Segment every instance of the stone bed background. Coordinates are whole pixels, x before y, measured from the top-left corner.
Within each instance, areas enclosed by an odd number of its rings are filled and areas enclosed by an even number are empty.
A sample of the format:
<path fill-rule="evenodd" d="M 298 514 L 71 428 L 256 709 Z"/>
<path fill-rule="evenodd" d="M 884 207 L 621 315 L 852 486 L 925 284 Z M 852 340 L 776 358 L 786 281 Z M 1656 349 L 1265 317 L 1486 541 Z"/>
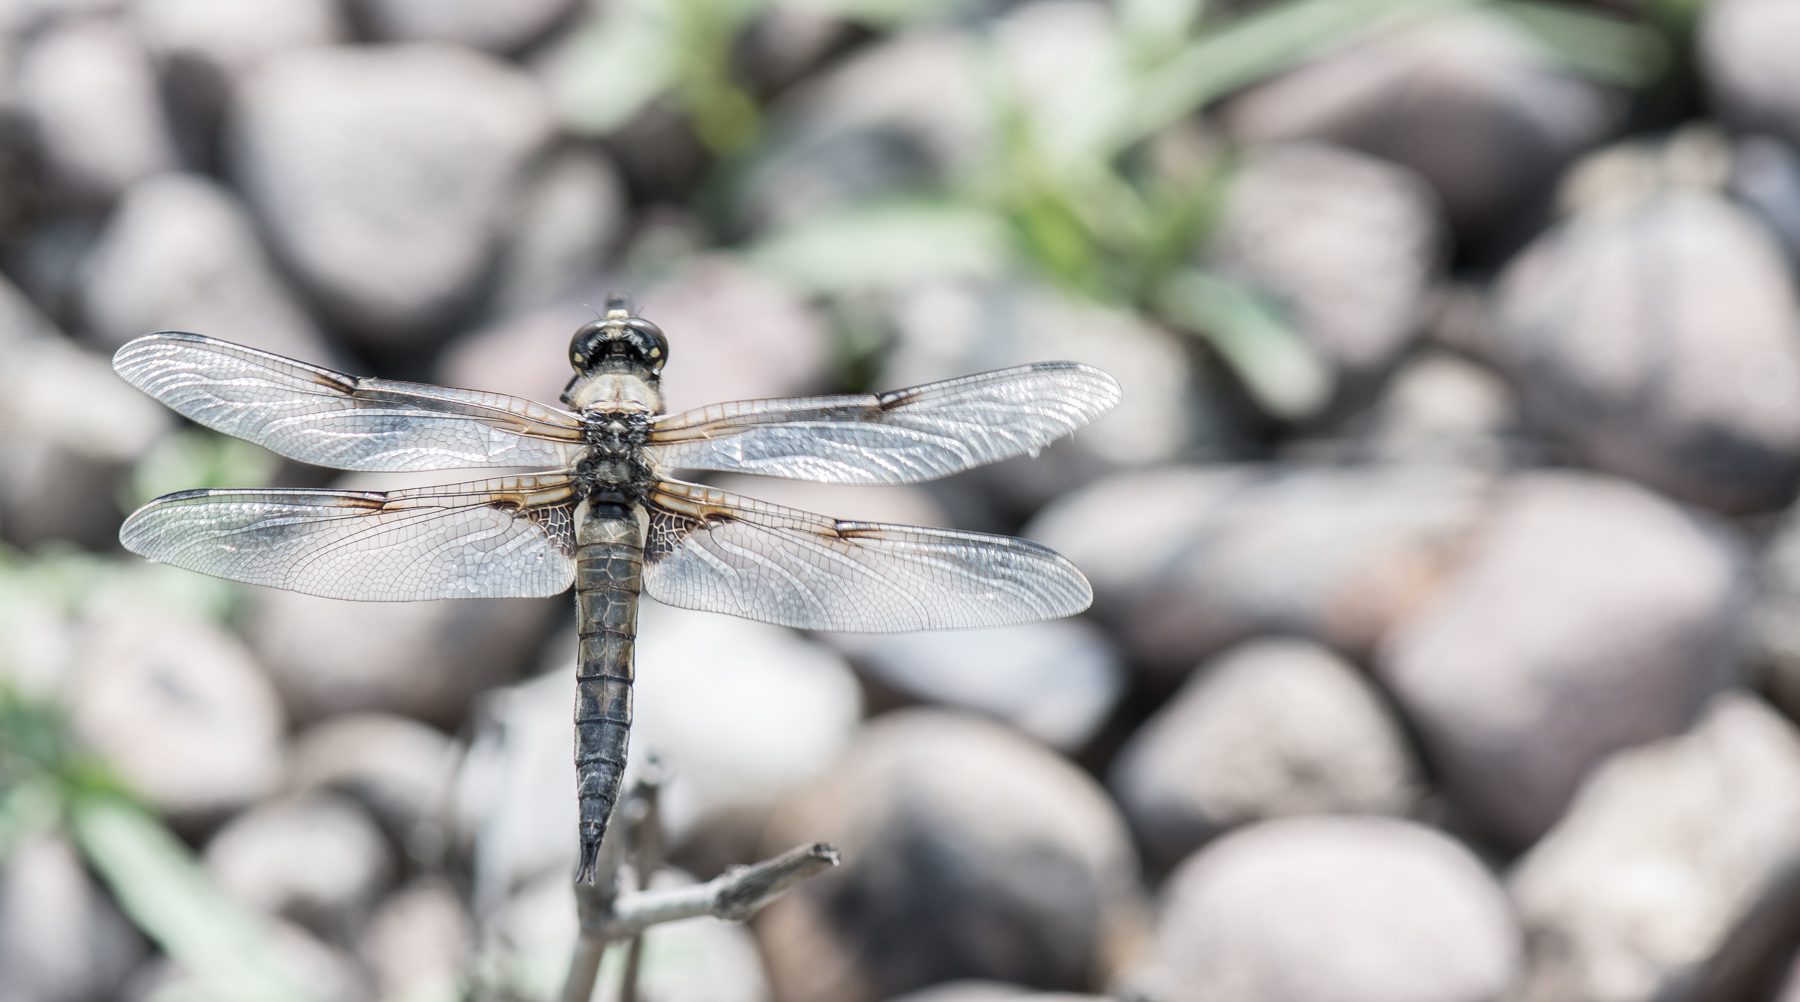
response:
<path fill-rule="evenodd" d="M 838 516 L 1025 534 L 1065 552 L 1095 584 L 1091 614 L 1009 630 L 892 636 L 811 635 L 646 603 L 634 754 L 662 758 L 673 881 L 705 878 L 801 841 L 832 840 L 846 859 L 742 928 L 698 919 L 650 935 L 642 996 L 658 1002 L 970 1002 L 1055 992 L 1183 1002 L 1757 1002 L 1800 997 L 1800 573 L 1800 525 L 1785 511 L 1800 483 L 1800 0 L 1618 0 L 1566 6 L 1411 0 L 1196 5 L 1175 0 L 884 3 L 877 0 L 269 1 L 11 0 L 0 4 L 0 931 L 0 1000 L 222 999 L 212 959 L 267 966 L 294 1000 L 549 998 L 572 943 L 571 603 L 560 599 L 360 605 L 232 586 L 133 560 L 114 541 L 123 512 L 162 492 L 200 486 L 400 487 L 459 476 L 334 475 L 184 425 L 110 374 L 108 353 L 149 330 L 186 329 L 357 372 L 557 398 L 570 334 L 616 288 L 670 334 L 669 405 L 909 384 L 1048 357 L 1099 364 L 1125 386 L 1119 410 L 1046 454 L 917 488 L 856 490 L 719 477 L 742 494 Z M 207 875 L 162 897 L 69 819 L 79 797 L 116 786 L 152 809 Z M 252 947 L 206 945 L 223 920 Z"/>

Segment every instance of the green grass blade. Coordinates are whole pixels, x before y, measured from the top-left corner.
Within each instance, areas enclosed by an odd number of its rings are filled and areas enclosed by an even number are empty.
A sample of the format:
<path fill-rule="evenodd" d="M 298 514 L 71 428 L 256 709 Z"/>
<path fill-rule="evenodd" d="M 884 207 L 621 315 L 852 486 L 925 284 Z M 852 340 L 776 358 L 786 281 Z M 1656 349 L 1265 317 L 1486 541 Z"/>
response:
<path fill-rule="evenodd" d="M 1330 400 L 1334 379 L 1328 366 L 1299 334 L 1256 297 L 1235 284 L 1205 271 L 1190 268 L 1177 271 L 1157 289 L 1152 306 L 1167 320 L 1206 339 L 1237 374 L 1257 403 L 1270 413 L 1291 421 L 1313 416 Z"/>
<path fill-rule="evenodd" d="M 1497 4 L 1495 10 L 1524 28 L 1571 69 L 1596 80 L 1627 87 L 1641 87 L 1655 82 L 1671 67 L 1673 59 L 1667 40 L 1653 28 L 1598 13 L 1542 3 L 1510 1 Z"/>
<path fill-rule="evenodd" d="M 911 202 L 854 208 L 821 215 L 771 235 L 747 251 L 748 260 L 815 293 L 844 293 L 898 286 L 940 277 L 993 276 L 1003 271 L 1014 256 L 1004 221 L 986 210 L 952 203 Z"/>
<path fill-rule="evenodd" d="M 227 899 L 204 873 L 188 849 L 151 815 L 119 797 L 87 794 L 72 802 L 68 818 L 74 839 L 133 921 L 201 984 L 203 992 L 231 1002 L 312 1002 L 312 997 L 286 969 L 274 951 L 268 928 L 255 916 Z"/>
<path fill-rule="evenodd" d="M 1116 142 L 1121 149 L 1202 108 L 1211 101 L 1328 50 L 1404 22 L 1475 4 L 1481 0 L 1295 0 L 1242 18 L 1195 41 L 1144 78 L 1133 103 L 1134 113 L 1121 127 Z"/>

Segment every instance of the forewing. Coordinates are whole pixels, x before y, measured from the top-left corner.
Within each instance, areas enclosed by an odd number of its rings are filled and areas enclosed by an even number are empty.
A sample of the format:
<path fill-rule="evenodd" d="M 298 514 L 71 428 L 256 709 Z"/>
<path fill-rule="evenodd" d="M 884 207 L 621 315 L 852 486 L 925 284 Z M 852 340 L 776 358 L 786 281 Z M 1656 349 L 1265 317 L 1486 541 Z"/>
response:
<path fill-rule="evenodd" d="M 1056 618 L 1082 611 L 1092 602 L 1089 583 L 1069 561 L 1039 544 L 1014 538 L 928 528 L 839 521 L 690 484 L 664 480 L 649 499 L 650 527 L 645 556 L 644 585 L 648 594 L 662 602 L 805 629 L 878 632 L 1001 626 Z"/>
<path fill-rule="evenodd" d="M 1111 409 L 1121 397 L 1118 385 L 1108 374 L 1077 362 L 1047 362 L 990 372 L 886 393 L 751 401 L 719 404 L 657 419 L 649 438 L 652 455 L 666 468 L 728 471 L 839 484 L 900 484 L 924 481 L 1037 450 Z"/>
<path fill-rule="evenodd" d="M 574 491 L 565 476 L 515 477 L 386 493 L 313 490 L 198 490 L 166 495 L 136 511 L 121 528 L 120 541 L 131 551 L 150 559 L 232 580 L 332 598 L 371 601 L 403 601 L 466 597 L 550 596 L 570 587 L 574 572 Z"/>
<path fill-rule="evenodd" d="M 115 353 L 113 367 L 127 381 L 190 419 L 299 461 L 346 470 L 395 472 L 485 467 L 564 467 L 573 463 L 584 444 L 580 420 L 569 412 L 502 394 L 353 376 L 230 343 L 188 333 L 168 332 L 137 338 Z"/>

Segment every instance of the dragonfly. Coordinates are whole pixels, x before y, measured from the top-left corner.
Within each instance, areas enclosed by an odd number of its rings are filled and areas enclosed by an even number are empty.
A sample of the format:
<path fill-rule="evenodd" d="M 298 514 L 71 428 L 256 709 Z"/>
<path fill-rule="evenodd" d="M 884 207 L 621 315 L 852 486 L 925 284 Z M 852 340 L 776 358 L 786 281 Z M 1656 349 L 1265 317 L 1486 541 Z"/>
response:
<path fill-rule="evenodd" d="M 1040 449 L 1111 409 L 1121 397 L 1117 382 L 1099 369 L 1073 362 L 1041 362 L 888 392 L 741 401 L 664 414 L 660 379 L 671 349 L 663 331 L 614 296 L 602 316 L 575 331 L 568 351 L 573 374 L 557 407 L 492 392 L 354 376 L 194 333 L 155 332 L 120 347 L 112 364 L 122 378 L 190 420 L 301 462 L 350 471 L 403 472 L 485 468 L 536 469 L 541 472 L 390 492 L 313 489 L 199 489 L 166 494 L 139 509 L 121 526 L 122 545 L 146 558 L 226 579 L 337 599 L 369 601 L 552 596 L 574 587 L 579 637 L 575 725 L 580 850 L 577 880 L 590 879 L 624 777 L 640 593 L 674 606 L 713 611 L 805 630 L 878 632 L 995 627 L 1069 616 L 1088 608 L 1093 592 L 1081 572 L 1060 554 L 1024 539 L 955 530 L 840 520 L 755 500 L 669 476 L 671 470 L 721 471 L 837 484 L 886 485 L 927 481 Z"/>

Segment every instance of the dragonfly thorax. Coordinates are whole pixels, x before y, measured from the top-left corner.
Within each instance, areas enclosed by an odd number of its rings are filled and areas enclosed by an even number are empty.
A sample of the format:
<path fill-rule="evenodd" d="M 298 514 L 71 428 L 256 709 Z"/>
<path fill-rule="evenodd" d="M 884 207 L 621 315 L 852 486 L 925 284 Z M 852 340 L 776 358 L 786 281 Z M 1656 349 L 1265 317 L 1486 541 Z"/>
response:
<path fill-rule="evenodd" d="M 579 412 L 632 410 L 652 415 L 661 413 L 662 403 L 659 380 L 647 374 L 640 366 L 615 364 L 597 365 L 574 378 L 563 396 L 564 400 Z"/>
<path fill-rule="evenodd" d="M 582 413 L 587 448 L 574 470 L 578 491 L 583 496 L 605 495 L 618 500 L 636 502 L 654 486 L 658 476 L 646 461 L 643 450 L 650 430 L 650 415 L 642 410 L 628 409 L 609 411 L 594 409 Z"/>

